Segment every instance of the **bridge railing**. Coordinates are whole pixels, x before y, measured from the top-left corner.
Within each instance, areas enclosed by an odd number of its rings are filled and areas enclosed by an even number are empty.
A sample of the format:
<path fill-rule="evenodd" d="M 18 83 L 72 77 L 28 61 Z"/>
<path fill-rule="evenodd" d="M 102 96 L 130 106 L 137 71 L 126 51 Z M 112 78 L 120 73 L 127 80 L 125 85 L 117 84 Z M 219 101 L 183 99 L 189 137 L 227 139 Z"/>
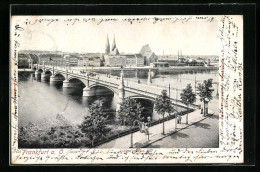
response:
<path fill-rule="evenodd" d="M 110 75 L 94 72 L 90 72 L 96 75 L 98 80 L 98 75 L 100 80 L 101 78 L 106 81 L 113 79 L 115 79 L 115 81 L 119 80 L 120 78 L 121 77 Z M 125 78 L 124 77 L 125 83 L 125 84 L 127 87 L 129 83 L 133 83 L 140 84 L 149 85 L 144 81 L 139 79 Z M 86 76 L 87 72 L 85 74 L 83 73 L 79 70 L 72 69 L 68 69 L 68 72 L 73 74 L 77 74 L 82 76 Z M 168 85 L 164 85 L 151 83 L 151 86 L 157 87 L 159 88 L 168 89 Z M 66 67 L 58 67 L 58 66 L 54 69 L 63 70 L 61 71 L 66 71 Z M 173 88 L 171 88 L 172 91 L 176 90 L 181 91 L 181 89 Z M 50 67 L 52 66 L 47 66 Z M 94 79 L 93 76 L 92 78 Z"/>
<path fill-rule="evenodd" d="M 154 98 L 161 94 L 161 91 L 164 89 L 168 90 L 168 87 L 166 86 L 157 85 L 153 84 L 149 85 L 147 83 L 143 82 L 141 83 L 133 81 L 135 80 L 123 79 L 125 80 L 124 85 L 125 85 L 125 89 L 129 89 L 127 90 L 132 91 L 138 92 L 141 94 L 145 93 L 146 94 Z M 115 86 L 118 86 L 120 82 L 120 77 L 110 75 L 102 74 L 94 72 L 90 72 L 94 74 L 94 76 L 89 76 L 89 79 L 91 79 L 100 83 L 107 84 Z M 63 71 L 61 72 L 66 72 L 67 69 L 70 75 L 74 75 L 76 76 L 85 78 L 86 77 L 88 73 L 82 73 L 81 71 L 77 70 L 71 70 L 64 68 L 66 67 L 56 67 L 56 70 Z M 173 89 L 170 90 L 172 90 L 170 96 L 171 100 L 176 102 L 176 103 L 184 105 L 180 98 L 181 89 L 175 89 L 177 88 Z M 191 106 L 198 108 L 200 107 L 200 105 L 196 105 L 194 104 Z"/>
<path fill-rule="evenodd" d="M 94 74 L 95 74 L 95 75 L 100 77 L 100 80 L 102 75 L 102 79 L 107 80 L 114 79 L 119 80 L 120 78 L 121 77 L 111 75 L 103 74 L 95 72 L 90 72 Z M 134 83 L 148 85 L 145 81 L 138 79 L 124 78 L 125 82 L 125 85 L 128 86 L 128 83 Z M 81 70 L 77 70 L 73 69 L 75 70 L 68 69 L 68 72 L 73 74 L 77 74 L 83 76 L 84 76 L 88 73 L 86 72 L 85 74 L 80 71 Z M 168 89 L 168 85 L 163 85 L 151 83 L 151 85 L 155 87 Z M 57 67 L 54 69 L 63 70 L 61 71 L 66 71 L 66 67 Z M 175 90 L 178 88 L 171 88 L 171 90 Z M 178 89 L 178 91 L 181 91 L 181 89 Z M 50 67 L 52 66 L 47 66 Z"/>

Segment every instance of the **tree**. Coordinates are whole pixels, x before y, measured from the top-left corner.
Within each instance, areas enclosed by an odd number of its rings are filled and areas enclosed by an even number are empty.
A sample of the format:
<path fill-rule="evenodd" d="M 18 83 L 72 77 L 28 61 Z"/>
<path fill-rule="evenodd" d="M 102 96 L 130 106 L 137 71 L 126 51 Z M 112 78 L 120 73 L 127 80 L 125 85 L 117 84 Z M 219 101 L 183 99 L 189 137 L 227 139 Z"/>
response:
<path fill-rule="evenodd" d="M 155 111 L 159 114 L 163 116 L 164 119 L 165 112 L 166 113 L 171 114 L 174 110 L 173 105 L 172 107 L 172 103 L 168 95 L 167 94 L 167 90 L 162 90 L 161 95 L 157 96 L 156 100 L 155 101 Z M 163 133 L 161 134 L 165 134 L 164 120 L 163 122 Z"/>
<path fill-rule="evenodd" d="M 89 115 L 84 116 L 84 119 L 82 123 L 79 127 L 84 134 L 91 140 L 92 146 L 93 148 L 95 139 L 106 135 L 109 131 L 109 130 L 106 123 L 107 117 L 104 116 L 106 115 L 103 111 L 102 101 L 98 100 L 97 99 L 89 108 Z"/>
<path fill-rule="evenodd" d="M 91 116 L 101 116 L 106 117 L 106 113 L 103 112 L 103 102 L 101 100 L 97 100 L 91 104 L 89 108 L 90 117 Z"/>
<path fill-rule="evenodd" d="M 142 120 L 141 113 L 143 109 L 143 108 L 140 103 L 137 103 L 135 99 L 132 99 L 128 97 L 129 98 L 124 99 L 124 100 L 120 105 L 120 110 L 118 112 L 119 117 L 121 120 L 121 124 L 126 125 L 126 124 L 132 127 L 133 127 L 137 124 Z M 131 132 L 131 147 L 133 147 L 133 132 Z"/>
<path fill-rule="evenodd" d="M 187 84 L 186 88 L 182 90 L 182 93 L 180 95 L 183 103 L 189 107 L 189 105 L 195 102 L 196 100 L 196 94 L 194 93 L 193 92 L 191 85 L 192 84 Z M 186 119 L 186 124 L 188 124 L 188 114 L 187 112 Z"/>
<path fill-rule="evenodd" d="M 200 97 L 200 101 L 204 103 L 204 116 L 206 115 L 205 112 L 205 102 L 208 101 L 212 100 L 213 96 L 212 95 L 213 90 L 212 87 L 212 80 L 214 79 L 207 79 L 209 80 L 204 80 L 203 83 L 199 83 L 198 86 L 198 94 Z"/>

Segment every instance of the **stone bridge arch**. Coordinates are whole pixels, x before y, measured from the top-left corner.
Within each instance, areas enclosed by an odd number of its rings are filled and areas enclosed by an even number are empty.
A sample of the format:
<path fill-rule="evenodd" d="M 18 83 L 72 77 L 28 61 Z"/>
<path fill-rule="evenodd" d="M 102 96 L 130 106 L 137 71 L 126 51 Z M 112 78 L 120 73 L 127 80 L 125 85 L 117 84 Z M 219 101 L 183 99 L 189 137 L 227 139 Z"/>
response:
<path fill-rule="evenodd" d="M 112 87 L 102 84 L 95 84 L 97 83 L 91 85 L 89 86 L 90 90 L 92 88 L 102 87 L 107 89 L 111 91 L 112 92 L 114 93 L 112 94 L 118 94 L 118 93 L 115 88 L 110 88 Z"/>
<path fill-rule="evenodd" d="M 44 82 L 50 81 L 50 77 L 52 76 L 52 72 L 50 70 L 46 70 L 42 72 L 41 75 L 41 80 Z"/>
<path fill-rule="evenodd" d="M 51 75 L 50 79 L 50 83 L 61 82 L 65 80 L 66 79 L 64 75 L 62 73 L 56 72 L 58 73 L 53 73 L 55 74 Z"/>
<path fill-rule="evenodd" d="M 154 103 L 155 101 L 155 99 L 151 97 L 149 97 L 138 95 L 134 95 L 136 96 L 129 96 L 130 98 L 135 99 L 142 99 L 150 101 Z"/>
<path fill-rule="evenodd" d="M 87 82 L 83 79 L 82 79 L 75 77 L 69 77 L 67 80 L 65 75 L 65 81 L 63 81 L 63 87 L 80 87 L 85 88 L 87 86 Z"/>
<path fill-rule="evenodd" d="M 43 73 L 47 74 L 51 74 L 52 76 L 52 71 L 49 69 L 45 69 L 45 72 Z"/>
<path fill-rule="evenodd" d="M 55 72 L 53 76 L 55 77 L 59 75 L 63 76 L 66 80 L 66 76 L 62 73 L 60 72 L 56 72 L 56 74 Z"/>
<path fill-rule="evenodd" d="M 160 117 L 158 113 L 154 110 L 155 99 L 151 97 L 141 96 L 142 95 L 138 96 L 139 95 L 135 96 L 128 96 L 131 98 L 136 100 L 141 103 L 142 107 L 144 107 L 144 110 L 142 112 L 142 116 L 144 117 L 144 121 L 147 122 L 147 117 L 150 116 L 151 118 L 151 120 L 158 120 Z"/>
<path fill-rule="evenodd" d="M 83 96 L 96 96 L 107 95 L 114 96 L 114 94 L 117 94 L 118 96 L 118 93 L 115 88 L 110 88 L 112 87 L 103 84 L 97 83 L 93 83 L 95 84 L 92 84 L 88 86 L 87 86 L 83 89 L 84 93 L 83 91 Z"/>
<path fill-rule="evenodd" d="M 41 68 L 39 68 L 38 71 L 39 73 L 43 73 L 43 69 Z"/>

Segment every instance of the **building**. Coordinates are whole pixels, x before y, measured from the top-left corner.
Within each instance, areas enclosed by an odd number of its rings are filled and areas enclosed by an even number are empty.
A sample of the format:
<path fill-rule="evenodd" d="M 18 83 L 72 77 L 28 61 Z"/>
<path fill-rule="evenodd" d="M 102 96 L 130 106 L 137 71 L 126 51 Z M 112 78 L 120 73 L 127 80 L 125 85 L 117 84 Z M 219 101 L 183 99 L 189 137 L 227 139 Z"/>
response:
<path fill-rule="evenodd" d="M 99 56 L 92 56 L 94 57 L 90 57 L 86 58 L 86 66 L 98 67 L 103 66 L 102 63 L 102 58 Z"/>
<path fill-rule="evenodd" d="M 211 61 L 208 57 L 207 62 L 207 66 L 211 66 Z"/>
<path fill-rule="evenodd" d="M 84 53 L 86 54 L 81 54 L 81 56 L 79 64 L 82 66 L 94 66 L 98 67 L 100 66 L 104 66 L 104 55 L 101 53 Z"/>
<path fill-rule="evenodd" d="M 144 66 L 144 57 L 140 54 L 120 54 L 116 44 L 115 35 L 113 41 L 111 48 L 111 52 L 110 49 L 109 38 L 107 37 L 106 47 L 104 56 L 104 66 L 119 67 L 123 66 L 124 67 L 140 67 Z M 149 57 L 151 57 L 150 55 Z"/>
<path fill-rule="evenodd" d="M 178 60 L 179 63 L 184 63 L 188 60 L 186 59 L 182 57 L 181 56 Z"/>
<path fill-rule="evenodd" d="M 144 57 L 144 65 L 149 66 L 150 64 L 151 63 L 156 62 L 158 61 L 158 57 L 156 56 L 154 52 L 153 53 L 149 45 L 150 44 L 145 44 L 147 45 L 144 45 L 141 49 L 139 53 L 140 54 Z"/>
<path fill-rule="evenodd" d="M 144 57 L 142 55 L 138 54 L 128 54 L 124 55 L 105 55 L 105 66 L 116 67 L 122 67 L 120 66 L 127 67 L 140 67 L 144 66 Z"/>
<path fill-rule="evenodd" d="M 116 45 L 115 36 L 114 34 L 114 38 L 111 51 L 110 54 L 113 55 L 119 55 L 119 52 L 117 46 Z"/>
<path fill-rule="evenodd" d="M 104 56 L 105 58 L 105 66 L 114 67 L 118 67 L 125 66 L 126 62 L 126 58 L 125 55 L 106 55 Z"/>
<path fill-rule="evenodd" d="M 104 58 L 104 65 L 107 66 L 111 66 L 116 67 L 125 66 L 125 56 L 121 56 L 117 47 L 115 39 L 115 35 L 114 38 L 111 48 L 111 52 L 110 50 L 109 39 L 107 36 L 107 41 L 105 51 L 105 55 L 103 56 Z"/>
<path fill-rule="evenodd" d="M 78 66 L 87 66 L 87 63 L 85 58 L 83 57 L 79 57 L 78 60 Z"/>
<path fill-rule="evenodd" d="M 39 57 L 39 62 L 40 64 L 51 65 L 60 66 L 64 66 L 66 65 L 66 61 L 61 54 L 42 54 L 38 55 Z"/>
<path fill-rule="evenodd" d="M 69 61 L 70 66 L 77 66 L 78 64 L 78 57 L 74 56 L 70 56 Z"/>
<path fill-rule="evenodd" d="M 64 55 L 65 63 L 66 65 L 64 66 L 78 66 L 78 57 L 74 55 Z"/>
<path fill-rule="evenodd" d="M 144 65 L 144 57 L 140 54 L 128 54 L 130 55 L 125 55 L 125 61 L 126 59 L 125 66 L 126 67 L 143 67 Z"/>
<path fill-rule="evenodd" d="M 167 62 L 154 62 L 149 65 L 152 67 L 169 67 L 169 63 Z"/>
<path fill-rule="evenodd" d="M 114 34 L 114 37 L 113 42 L 111 47 L 111 51 L 110 52 L 110 47 L 108 35 L 107 37 L 107 41 L 105 47 L 105 54 L 110 55 L 119 55 L 119 51 L 116 45 L 115 36 Z"/>
<path fill-rule="evenodd" d="M 175 66 L 179 65 L 178 56 L 176 55 L 162 55 L 164 56 L 159 56 L 158 58 L 158 62 L 166 62 L 170 65 L 168 66 Z"/>

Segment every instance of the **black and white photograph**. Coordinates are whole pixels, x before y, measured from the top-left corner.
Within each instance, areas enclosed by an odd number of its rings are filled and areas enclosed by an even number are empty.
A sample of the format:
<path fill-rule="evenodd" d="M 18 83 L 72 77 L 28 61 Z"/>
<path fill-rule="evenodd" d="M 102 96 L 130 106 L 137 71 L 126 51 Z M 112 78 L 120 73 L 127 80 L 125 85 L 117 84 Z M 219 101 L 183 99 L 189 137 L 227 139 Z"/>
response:
<path fill-rule="evenodd" d="M 232 88 L 238 93 L 242 91 L 242 77 L 239 73 L 242 69 L 242 46 L 239 42 L 242 38 L 241 33 L 243 17 L 239 16 L 152 16 L 148 15 L 134 16 L 11 16 L 11 34 L 13 62 L 12 71 L 15 77 L 14 81 L 15 99 L 12 104 L 15 108 L 15 115 L 12 120 L 16 127 L 12 135 L 14 150 L 21 155 L 13 156 L 15 161 L 23 161 L 24 155 L 49 156 L 48 160 L 53 160 L 50 155 L 52 150 L 62 151 L 69 150 L 91 151 L 95 150 L 103 152 L 115 149 L 127 152 L 133 150 L 141 153 L 150 150 L 170 150 L 187 151 L 198 150 L 204 153 L 217 153 L 217 149 L 232 145 L 242 146 L 238 139 L 242 137 L 240 124 L 235 125 L 223 123 L 223 113 L 220 121 L 223 103 L 229 98 L 230 105 L 224 105 L 230 115 L 229 120 L 243 121 L 241 107 L 230 107 L 231 103 L 240 105 L 241 94 L 233 97 L 234 93 L 227 95 L 224 91 L 228 92 Z M 237 133 L 231 145 L 219 140 L 228 137 L 230 133 L 224 134 L 222 129 L 225 125 Z M 224 51 L 229 58 L 225 58 L 230 64 L 225 66 L 226 71 L 236 68 L 236 74 L 223 75 Z M 71 163 L 84 159 L 84 155 L 78 155 Z M 112 164 L 114 160 L 111 156 L 105 161 Z M 191 161 L 202 161 L 199 156 Z M 133 162 L 141 160 L 134 156 Z M 170 162 L 169 158 L 164 162 Z M 71 159 L 60 159 L 67 161 Z"/>

